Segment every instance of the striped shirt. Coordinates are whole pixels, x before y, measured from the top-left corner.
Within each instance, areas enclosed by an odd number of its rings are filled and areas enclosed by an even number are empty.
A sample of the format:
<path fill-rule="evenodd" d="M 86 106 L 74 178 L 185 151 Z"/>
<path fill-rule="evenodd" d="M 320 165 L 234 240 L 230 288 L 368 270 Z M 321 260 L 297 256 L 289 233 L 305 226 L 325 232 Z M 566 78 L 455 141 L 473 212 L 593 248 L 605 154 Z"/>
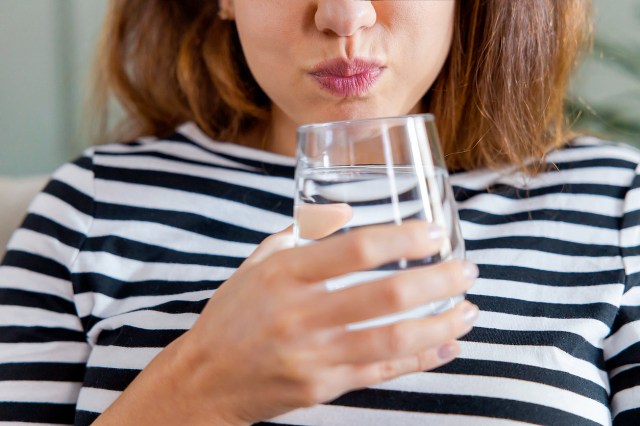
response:
<path fill-rule="evenodd" d="M 106 409 L 160 350 L 191 327 L 209 298 L 266 236 L 291 224 L 294 162 L 292 158 L 211 140 L 190 122 L 165 139 L 145 138 L 129 143 L 94 147 L 74 162 L 61 167 L 31 205 L 27 217 L 12 238 L 0 270 L 0 423 L 24 422 L 86 425 Z M 640 425 L 640 152 L 632 148 L 583 137 L 548 155 L 549 169 L 532 179 L 515 172 L 479 170 L 452 174 L 469 259 L 479 265 L 480 276 L 467 298 L 482 309 L 475 328 L 461 340 L 462 353 L 456 360 L 433 371 L 410 374 L 367 389 L 350 392 L 330 402 L 269 419 L 260 424 L 311 425 L 463 425 L 542 424 L 565 425 Z"/>

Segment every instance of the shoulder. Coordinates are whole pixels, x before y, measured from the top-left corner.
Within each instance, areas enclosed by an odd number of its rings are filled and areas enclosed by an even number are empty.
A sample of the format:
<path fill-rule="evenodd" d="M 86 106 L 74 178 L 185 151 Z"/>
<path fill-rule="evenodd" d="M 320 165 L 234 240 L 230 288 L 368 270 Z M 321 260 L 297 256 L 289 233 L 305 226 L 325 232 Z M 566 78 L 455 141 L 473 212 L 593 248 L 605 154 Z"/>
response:
<path fill-rule="evenodd" d="M 94 147 L 93 152 L 93 160 L 98 170 L 103 171 L 110 167 L 119 167 L 125 169 L 140 169 L 160 171 L 165 170 L 170 171 L 178 168 L 183 171 L 192 171 L 197 174 L 198 170 L 202 170 L 214 168 L 253 171 L 269 168 L 290 167 L 294 165 L 294 159 L 239 145 L 233 143 L 213 140 L 203 132 L 193 123 L 186 123 L 176 128 L 172 134 L 164 137 L 142 137 L 132 141 L 108 144 Z"/>
<path fill-rule="evenodd" d="M 543 180 L 552 176 L 557 176 L 569 183 L 587 183 L 602 186 L 617 187 L 620 191 L 619 195 L 623 197 L 626 191 L 635 184 L 636 178 L 640 170 L 640 149 L 634 147 L 627 144 L 608 141 L 589 136 L 576 138 L 568 142 L 563 148 L 552 151 L 546 158 L 547 166 L 541 176 Z"/>
<path fill-rule="evenodd" d="M 568 195 L 574 191 L 601 193 L 610 195 L 615 193 L 615 198 L 622 198 L 632 184 L 640 166 L 640 150 L 629 145 L 585 136 L 570 140 L 563 147 L 553 150 L 546 155 L 542 167 L 538 173 L 532 176 L 521 172 L 512 167 L 496 170 L 482 169 L 455 174 L 452 179 L 455 184 L 472 189 L 497 193 L 499 188 L 505 187 L 514 191 L 544 189 L 545 193 L 556 192 Z"/>
<path fill-rule="evenodd" d="M 606 168 L 617 168 L 631 170 L 636 170 L 640 164 L 640 149 L 624 143 L 615 142 L 603 140 L 592 136 L 583 136 L 570 140 L 563 148 L 552 151 L 547 158 L 550 164 L 562 165 L 566 167 L 576 168 L 587 167 L 595 168 L 599 167 Z"/>

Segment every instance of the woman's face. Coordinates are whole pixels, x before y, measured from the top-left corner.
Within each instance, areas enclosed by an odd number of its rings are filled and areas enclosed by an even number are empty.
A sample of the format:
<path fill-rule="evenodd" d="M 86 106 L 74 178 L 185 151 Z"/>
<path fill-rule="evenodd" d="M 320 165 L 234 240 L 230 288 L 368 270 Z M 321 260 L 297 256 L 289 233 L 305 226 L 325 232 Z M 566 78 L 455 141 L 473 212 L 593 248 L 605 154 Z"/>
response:
<path fill-rule="evenodd" d="M 396 115 L 419 111 L 418 102 L 434 81 L 443 65 L 450 49 L 455 4 L 454 0 L 421 1 L 398 0 L 376 1 L 342 0 L 222 0 L 234 17 L 247 62 L 257 82 L 272 101 L 273 125 L 291 128 L 306 123 Z"/>

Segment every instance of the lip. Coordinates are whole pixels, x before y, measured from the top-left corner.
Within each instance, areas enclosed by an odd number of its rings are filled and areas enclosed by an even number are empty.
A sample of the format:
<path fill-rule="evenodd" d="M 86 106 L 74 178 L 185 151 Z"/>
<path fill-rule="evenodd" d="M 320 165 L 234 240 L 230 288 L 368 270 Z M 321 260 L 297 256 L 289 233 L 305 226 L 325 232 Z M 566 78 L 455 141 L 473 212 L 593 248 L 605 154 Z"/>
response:
<path fill-rule="evenodd" d="M 319 84 L 321 88 L 336 96 L 343 97 L 359 97 L 365 95 L 372 88 L 379 78 L 385 68 L 378 61 L 359 58 L 348 60 L 338 58 L 319 63 L 311 70 L 310 74 Z"/>

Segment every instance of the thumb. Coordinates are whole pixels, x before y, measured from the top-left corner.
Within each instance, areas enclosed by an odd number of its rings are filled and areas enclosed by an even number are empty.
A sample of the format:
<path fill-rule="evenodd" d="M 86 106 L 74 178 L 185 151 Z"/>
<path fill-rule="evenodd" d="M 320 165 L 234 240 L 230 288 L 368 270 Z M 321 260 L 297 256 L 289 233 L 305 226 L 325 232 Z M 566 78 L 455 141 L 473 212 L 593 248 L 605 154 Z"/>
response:
<path fill-rule="evenodd" d="M 298 231 L 300 238 L 308 240 L 318 240 L 326 237 L 336 232 L 348 223 L 353 218 L 353 211 L 352 207 L 345 203 L 336 203 L 332 204 L 303 204 L 297 207 L 296 216 L 299 229 Z"/>

